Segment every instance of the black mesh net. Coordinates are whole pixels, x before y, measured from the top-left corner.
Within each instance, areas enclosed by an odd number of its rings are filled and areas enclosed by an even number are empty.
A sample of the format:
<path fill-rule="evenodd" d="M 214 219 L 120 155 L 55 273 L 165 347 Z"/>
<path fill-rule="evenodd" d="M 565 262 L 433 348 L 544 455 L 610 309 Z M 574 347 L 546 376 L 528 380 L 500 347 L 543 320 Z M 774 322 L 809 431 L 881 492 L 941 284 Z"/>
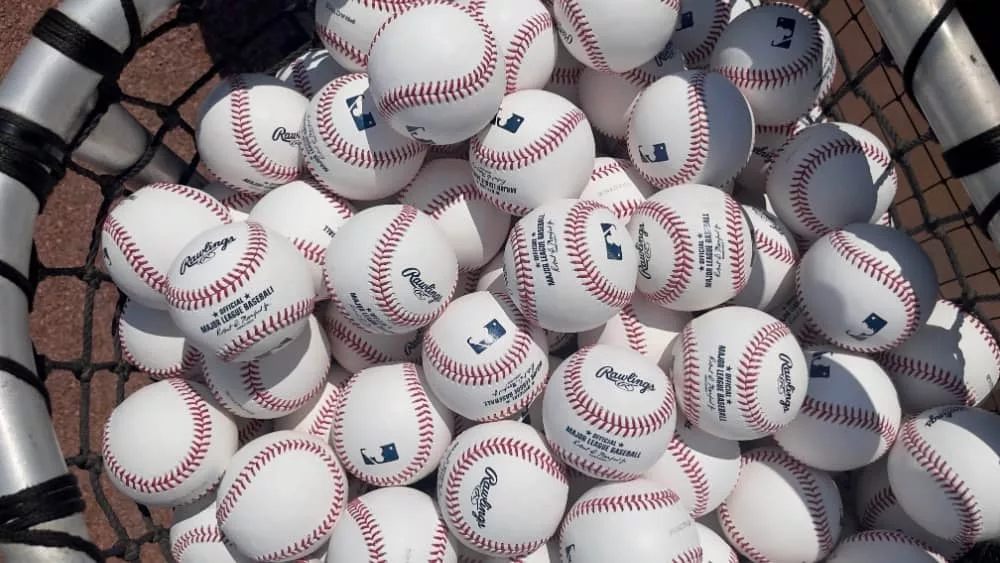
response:
<path fill-rule="evenodd" d="M 913 101 L 904 93 L 902 77 L 860 0 L 813 0 L 806 5 L 821 17 L 837 39 L 838 76 L 830 95 L 822 102 L 823 113 L 835 120 L 858 124 L 877 134 L 890 150 L 897 165 L 900 187 L 892 213 L 895 224 L 921 243 L 937 267 L 941 296 L 978 315 L 996 335 L 996 319 L 1000 317 L 1000 280 L 997 269 L 1000 259 L 991 241 L 975 226 L 975 214 L 961 184 L 947 173 L 936 138 Z M 181 117 L 181 109 L 218 75 L 235 71 L 270 71 L 312 46 L 319 46 L 312 34 L 312 2 L 301 0 L 281 4 L 246 1 L 226 17 L 245 20 L 218 26 L 205 42 L 212 59 L 202 75 L 177 98 L 165 104 L 137 97 L 108 85 L 101 90 L 106 102 L 117 98 L 134 111 L 155 114 L 160 122 L 145 156 L 129 170 L 117 176 L 104 175 L 72 161 L 67 164 L 68 169 L 100 185 L 102 201 L 93 216 L 73 218 L 94 225 L 85 263 L 76 267 L 39 267 L 38 280 L 71 277 L 85 284 L 82 355 L 74 360 L 55 360 L 42 357 L 45 376 L 57 370 L 72 373 L 80 389 L 80 452 L 65 452 L 67 465 L 87 472 L 94 498 L 107 520 L 90 525 L 110 528 L 117 540 L 99 546 L 106 558 L 151 561 L 150 543 L 169 561 L 168 518 L 133 504 L 145 529 L 139 533 L 128 530 L 112 506 L 115 492 L 101 482 L 101 455 L 92 447 L 101 440 L 91 432 L 103 422 L 91 420 L 92 380 L 97 372 L 110 371 L 117 379 L 115 405 L 124 399 L 129 378 L 138 376 L 122 358 L 116 342 L 113 361 L 94 361 L 94 332 L 107 331 L 95 314 L 98 291 L 111 280 L 99 267 L 100 228 L 113 201 L 124 193 L 126 182 L 137 173 L 166 139 L 193 138 L 193 125 Z M 181 27 L 208 24 L 221 10 L 210 10 L 210 3 L 184 1 L 142 39 L 140 49 L 168 37 Z M 962 561 L 1000 561 L 999 549 L 979 546 Z M 990 397 L 984 407 L 997 410 L 997 397 Z M 197 156 L 189 162 L 188 176 L 198 168 Z M 55 410 L 54 418 L 77 415 Z"/>

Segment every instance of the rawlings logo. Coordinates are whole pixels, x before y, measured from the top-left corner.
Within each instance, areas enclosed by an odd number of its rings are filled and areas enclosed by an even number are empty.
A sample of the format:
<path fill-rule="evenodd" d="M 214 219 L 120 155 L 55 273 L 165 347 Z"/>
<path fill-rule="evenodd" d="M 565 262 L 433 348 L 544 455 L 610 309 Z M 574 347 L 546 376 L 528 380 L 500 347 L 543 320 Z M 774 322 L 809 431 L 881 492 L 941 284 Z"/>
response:
<path fill-rule="evenodd" d="M 795 392 L 796 388 L 791 381 L 791 370 L 793 366 L 793 362 L 787 354 L 781 353 L 778 358 L 781 361 L 779 382 L 779 392 L 782 397 L 779 401 L 779 405 L 783 408 L 783 412 L 789 412 L 791 404 L 791 395 Z"/>
<path fill-rule="evenodd" d="M 184 275 L 189 268 L 206 263 L 216 256 L 217 252 L 225 251 L 230 244 L 236 241 L 236 236 L 230 236 L 219 240 L 206 242 L 204 247 L 196 253 L 185 257 L 181 263 L 179 271 L 180 275 Z"/>
<path fill-rule="evenodd" d="M 965 409 L 965 406 L 952 406 L 941 409 L 938 413 L 930 415 L 925 423 L 925 427 L 930 427 L 940 420 L 953 418 L 952 417 L 954 413 Z"/>
<path fill-rule="evenodd" d="M 638 273 L 647 280 L 651 279 L 651 275 L 649 271 L 649 267 L 652 253 L 651 245 L 647 240 L 649 235 L 644 223 L 640 223 L 639 226 L 635 244 L 639 257 Z"/>
<path fill-rule="evenodd" d="M 473 517 L 480 528 L 484 528 L 486 524 L 486 515 L 493 506 L 489 503 L 488 496 L 491 488 L 498 483 L 498 476 L 495 470 L 491 467 L 486 467 L 485 474 L 477 486 L 473 489 L 471 499 L 473 506 Z"/>
<path fill-rule="evenodd" d="M 603 378 L 611 382 L 621 389 L 629 392 L 639 389 L 640 394 L 657 389 L 655 385 L 648 381 L 641 379 L 635 372 L 627 373 L 618 372 L 610 366 L 603 366 L 596 371 L 595 377 L 599 379 Z"/>
<path fill-rule="evenodd" d="M 421 277 L 421 272 L 418 268 L 412 267 L 402 270 L 401 275 L 408 280 L 417 298 L 428 303 L 434 303 L 441 302 L 443 298 L 442 294 L 436 290 L 436 284 L 427 284 Z"/>
<path fill-rule="evenodd" d="M 299 134 L 290 132 L 285 127 L 278 127 L 272 132 L 272 141 L 279 141 L 287 143 L 293 146 L 299 146 Z"/>

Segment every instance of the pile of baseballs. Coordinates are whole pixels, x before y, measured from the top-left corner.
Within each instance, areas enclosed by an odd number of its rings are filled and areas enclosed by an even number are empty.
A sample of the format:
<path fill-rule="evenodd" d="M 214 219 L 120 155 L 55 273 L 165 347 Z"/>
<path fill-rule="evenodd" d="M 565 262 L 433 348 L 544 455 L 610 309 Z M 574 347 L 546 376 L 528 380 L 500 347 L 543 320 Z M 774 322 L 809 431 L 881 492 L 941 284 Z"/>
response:
<path fill-rule="evenodd" d="M 833 82 L 835 67 L 831 34 L 815 16 L 791 4 L 720 0 L 319 0 L 314 16 L 323 48 L 307 52 L 276 73 L 225 76 L 205 99 L 196 127 L 199 155 L 216 181 L 208 186 L 148 184 L 116 204 L 103 226 L 103 256 L 107 271 L 128 300 L 116 323 L 123 358 L 156 380 L 128 396 L 110 415 L 103 438 L 104 467 L 113 486 L 140 504 L 175 508 L 169 542 L 179 563 L 250 561 L 497 563 L 729 563 L 741 556 L 758 563 L 917 563 L 954 560 L 975 543 L 1000 537 L 1000 492 L 994 481 L 1000 453 L 1000 416 L 979 408 L 1000 377 L 1000 347 L 976 316 L 939 298 L 936 271 L 918 243 L 886 224 L 898 184 L 889 151 L 875 134 L 848 123 L 825 122 L 816 106 Z"/>

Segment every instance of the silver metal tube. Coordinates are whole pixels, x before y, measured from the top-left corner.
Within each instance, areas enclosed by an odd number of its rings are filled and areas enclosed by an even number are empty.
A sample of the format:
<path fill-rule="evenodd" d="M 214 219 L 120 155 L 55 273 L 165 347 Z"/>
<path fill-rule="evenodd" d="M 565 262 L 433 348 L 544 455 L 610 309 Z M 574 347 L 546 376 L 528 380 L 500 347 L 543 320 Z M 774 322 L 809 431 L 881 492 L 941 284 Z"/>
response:
<path fill-rule="evenodd" d="M 960 14 L 956 10 L 947 19 L 925 51 L 915 71 L 913 83 L 914 95 L 945 150 L 1000 124 L 1000 85 Z M 867 0 L 865 4 L 889 49 L 900 66 L 904 65 L 918 38 L 941 9 L 946 0 Z M 981 211 L 1000 191 L 1000 164 L 961 179 L 974 205 Z M 1000 215 L 992 220 L 988 227 L 995 244 L 1000 243 Z"/>

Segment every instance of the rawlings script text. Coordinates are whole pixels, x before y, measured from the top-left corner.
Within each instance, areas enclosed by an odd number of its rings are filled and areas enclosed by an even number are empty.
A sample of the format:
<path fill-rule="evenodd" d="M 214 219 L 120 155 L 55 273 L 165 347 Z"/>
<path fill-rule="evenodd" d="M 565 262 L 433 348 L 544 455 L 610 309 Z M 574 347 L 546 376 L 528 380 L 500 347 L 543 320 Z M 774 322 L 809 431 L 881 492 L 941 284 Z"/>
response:
<path fill-rule="evenodd" d="M 789 412 L 791 404 L 791 397 L 796 389 L 791 380 L 791 370 L 793 366 L 793 362 L 787 354 L 781 353 L 778 358 L 781 361 L 780 374 L 778 382 L 780 395 L 779 404 L 782 408 L 784 412 Z"/>
<path fill-rule="evenodd" d="M 477 486 L 473 489 L 472 494 L 473 516 L 479 527 L 484 528 L 486 524 L 486 517 L 488 512 L 492 507 L 488 500 L 488 496 L 491 488 L 498 483 L 498 476 L 495 470 L 491 467 L 486 467 L 485 474 Z"/>
<path fill-rule="evenodd" d="M 651 382 L 643 380 L 634 372 L 626 373 L 618 372 L 610 366 L 602 366 L 595 374 L 597 379 L 605 379 L 613 383 L 619 388 L 626 391 L 633 391 L 638 389 L 641 395 L 647 391 L 655 390 L 655 385 Z"/>
<path fill-rule="evenodd" d="M 413 267 L 409 267 L 402 270 L 401 275 L 408 280 L 413 290 L 414 295 L 422 301 L 429 303 L 437 303 L 443 301 L 443 296 L 436 288 L 436 284 L 429 284 L 421 278 L 421 271 L 417 268 Z"/>
<path fill-rule="evenodd" d="M 180 275 L 184 275 L 187 270 L 195 266 L 203 264 L 209 261 L 216 256 L 217 252 L 225 251 L 229 245 L 237 240 L 235 236 L 230 236 L 219 240 L 206 242 L 204 247 L 196 253 L 185 257 L 181 263 L 179 271 Z"/>
<path fill-rule="evenodd" d="M 648 280 L 652 278 L 649 271 L 649 267 L 652 253 L 651 244 L 647 241 L 649 234 L 645 227 L 645 223 L 640 223 L 637 234 L 635 245 L 639 257 L 638 272 L 642 277 Z"/>

